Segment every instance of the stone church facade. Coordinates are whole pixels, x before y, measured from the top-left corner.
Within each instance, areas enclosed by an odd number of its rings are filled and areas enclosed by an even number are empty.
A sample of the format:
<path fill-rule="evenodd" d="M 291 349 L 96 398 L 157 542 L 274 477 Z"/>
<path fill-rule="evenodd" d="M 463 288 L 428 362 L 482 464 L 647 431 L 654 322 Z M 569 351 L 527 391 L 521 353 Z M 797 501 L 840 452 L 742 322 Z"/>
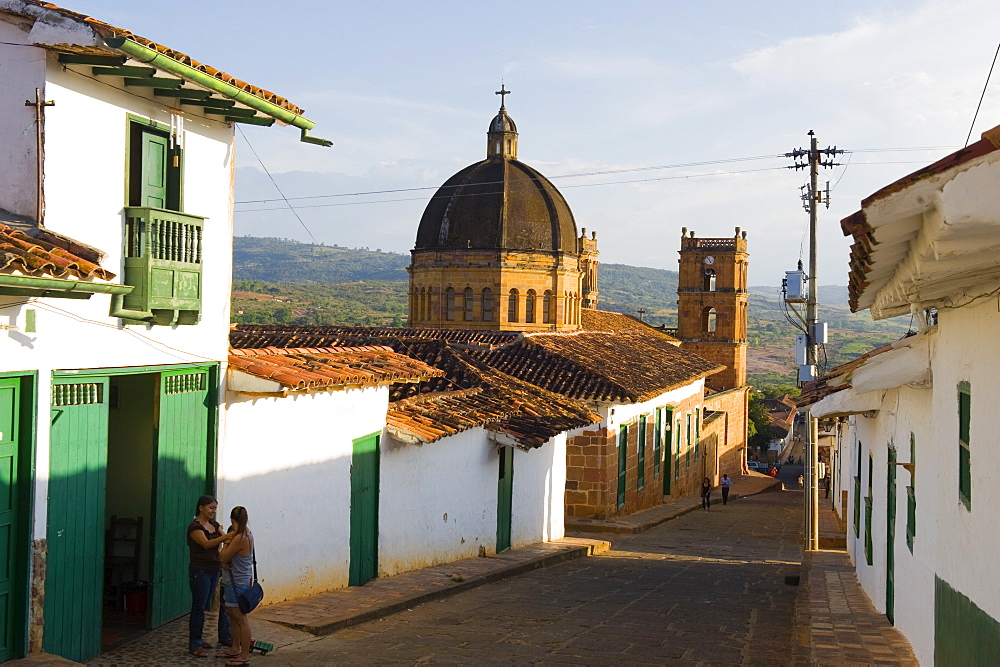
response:
<path fill-rule="evenodd" d="M 579 235 L 569 206 L 554 185 L 535 169 L 517 160 L 518 136 L 516 126 L 503 105 L 489 126 L 486 159 L 464 168 L 445 182 L 428 203 L 420 222 L 410 270 L 409 327 L 419 327 L 529 331 L 572 331 L 580 329 L 582 307 L 597 307 L 597 233 L 588 238 L 585 230 Z"/>

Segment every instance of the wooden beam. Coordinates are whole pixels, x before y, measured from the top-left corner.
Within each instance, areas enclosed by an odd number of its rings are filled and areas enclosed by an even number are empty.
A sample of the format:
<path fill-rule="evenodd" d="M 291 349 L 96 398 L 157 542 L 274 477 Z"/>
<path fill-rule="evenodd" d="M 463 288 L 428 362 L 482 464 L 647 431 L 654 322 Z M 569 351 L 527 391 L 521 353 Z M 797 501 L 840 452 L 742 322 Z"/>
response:
<path fill-rule="evenodd" d="M 251 118 L 243 117 L 225 116 L 224 120 L 231 122 L 242 123 L 263 126 L 270 126 L 274 124 L 275 120 L 274 118 L 261 116 L 255 116 Z"/>
<path fill-rule="evenodd" d="M 139 87 L 148 87 L 160 89 L 179 89 L 183 85 L 183 81 L 179 79 L 172 79 L 160 77 L 151 77 L 149 78 L 125 78 L 124 82 L 126 86 Z"/>
<path fill-rule="evenodd" d="M 59 63 L 68 64 L 79 64 L 109 66 L 122 66 L 128 59 L 123 56 L 110 56 L 98 55 L 76 54 L 63 53 L 58 56 Z"/>
<path fill-rule="evenodd" d="M 152 92 L 158 96 L 182 98 L 199 99 L 206 99 L 211 96 L 212 92 L 205 90 L 180 88 L 178 89 L 165 89 L 157 88 Z"/>
<path fill-rule="evenodd" d="M 151 67 L 127 66 L 121 66 L 117 67 L 93 67 L 92 71 L 94 75 L 103 76 L 101 75 L 146 78 L 154 76 L 157 70 Z"/>
<path fill-rule="evenodd" d="M 189 105 L 220 108 L 230 108 L 235 106 L 235 101 L 210 97 L 206 99 L 180 99 L 179 102 L 183 105 Z"/>

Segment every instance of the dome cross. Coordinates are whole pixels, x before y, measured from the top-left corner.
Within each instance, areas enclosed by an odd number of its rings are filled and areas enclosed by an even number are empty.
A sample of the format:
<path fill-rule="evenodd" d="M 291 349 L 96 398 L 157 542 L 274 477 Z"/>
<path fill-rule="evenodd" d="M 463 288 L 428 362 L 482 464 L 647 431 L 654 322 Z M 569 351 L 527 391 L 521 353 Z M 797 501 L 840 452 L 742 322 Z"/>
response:
<path fill-rule="evenodd" d="M 504 84 L 501 85 L 501 91 L 497 91 L 494 93 L 501 96 L 501 108 L 505 108 L 505 96 L 512 93 L 511 91 L 507 91 Z"/>

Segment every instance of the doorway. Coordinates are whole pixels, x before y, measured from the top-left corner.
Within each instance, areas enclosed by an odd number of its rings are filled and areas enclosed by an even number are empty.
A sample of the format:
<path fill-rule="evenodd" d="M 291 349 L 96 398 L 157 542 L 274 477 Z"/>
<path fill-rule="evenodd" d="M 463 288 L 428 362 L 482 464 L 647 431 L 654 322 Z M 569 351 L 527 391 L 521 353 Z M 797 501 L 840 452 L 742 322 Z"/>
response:
<path fill-rule="evenodd" d="M 45 595 L 43 648 L 48 652 L 82 662 L 190 611 L 187 575 L 187 546 L 182 534 L 192 515 L 196 499 L 214 487 L 216 366 L 102 370 L 58 373 L 53 377 L 47 538 L 48 550 Z"/>
<path fill-rule="evenodd" d="M 499 460 L 497 518 L 497 534 L 495 550 L 498 554 L 511 548 L 512 505 L 513 493 L 513 457 L 514 451 L 512 447 L 502 446 L 498 448 Z"/>
<path fill-rule="evenodd" d="M 150 574 L 153 478 L 159 375 L 155 374 L 113 376 L 109 377 L 107 468 L 104 519 L 105 550 L 104 557 L 104 594 L 101 650 L 108 651 L 146 631 Z"/>
<path fill-rule="evenodd" d="M 350 541 L 349 586 L 360 586 L 377 576 L 378 562 L 379 460 L 380 462 L 379 445 L 380 434 L 376 433 L 353 441 L 352 465 L 351 470 Z"/>

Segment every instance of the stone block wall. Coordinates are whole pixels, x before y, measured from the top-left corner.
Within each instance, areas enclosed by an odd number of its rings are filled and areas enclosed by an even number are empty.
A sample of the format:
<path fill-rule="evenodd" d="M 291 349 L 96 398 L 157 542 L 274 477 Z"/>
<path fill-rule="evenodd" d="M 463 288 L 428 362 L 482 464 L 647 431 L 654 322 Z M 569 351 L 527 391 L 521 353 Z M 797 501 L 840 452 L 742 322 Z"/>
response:
<path fill-rule="evenodd" d="M 580 434 L 569 439 L 567 443 L 567 477 L 565 499 L 566 517 L 606 518 L 608 516 L 610 468 L 616 470 L 617 459 L 613 456 L 616 452 L 615 435 L 605 428 L 586 429 Z"/>

